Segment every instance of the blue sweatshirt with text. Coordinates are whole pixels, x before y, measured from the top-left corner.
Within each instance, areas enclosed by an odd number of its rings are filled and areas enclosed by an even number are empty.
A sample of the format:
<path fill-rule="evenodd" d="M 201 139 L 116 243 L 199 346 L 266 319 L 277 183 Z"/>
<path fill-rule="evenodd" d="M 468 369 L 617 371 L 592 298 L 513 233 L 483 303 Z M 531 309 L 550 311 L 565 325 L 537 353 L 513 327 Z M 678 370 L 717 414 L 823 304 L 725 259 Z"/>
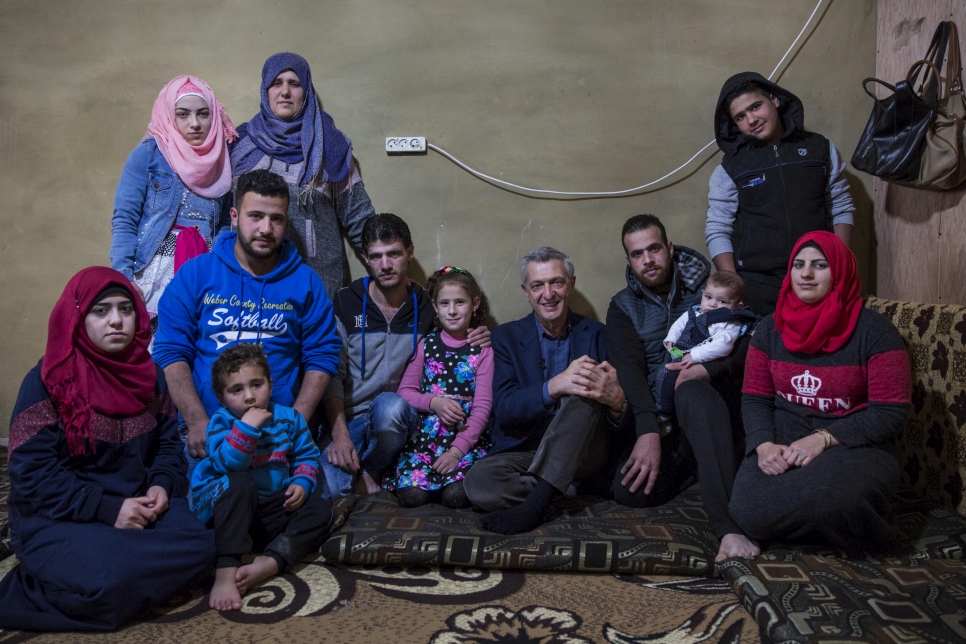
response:
<path fill-rule="evenodd" d="M 269 362 L 273 381 L 273 402 L 289 407 L 293 405 L 301 384 L 300 369 L 320 371 L 333 376 L 338 370 L 341 345 L 330 300 L 318 275 L 302 262 L 294 243 L 284 239 L 278 264 L 266 275 L 256 276 L 241 267 L 234 255 L 236 233 L 227 233 L 217 239 L 213 250 L 184 263 L 166 289 L 159 303 L 159 324 L 152 357 L 161 368 L 183 360 L 191 367 L 196 389 L 209 417 L 221 407 L 211 384 L 211 366 L 224 349 L 240 342 L 260 343 Z"/>

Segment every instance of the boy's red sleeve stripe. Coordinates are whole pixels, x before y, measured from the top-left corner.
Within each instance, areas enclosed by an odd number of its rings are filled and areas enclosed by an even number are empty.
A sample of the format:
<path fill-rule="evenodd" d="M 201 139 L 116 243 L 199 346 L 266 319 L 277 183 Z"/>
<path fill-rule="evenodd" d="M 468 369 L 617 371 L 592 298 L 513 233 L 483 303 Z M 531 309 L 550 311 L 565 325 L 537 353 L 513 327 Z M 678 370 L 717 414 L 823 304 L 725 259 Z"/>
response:
<path fill-rule="evenodd" d="M 298 476 L 304 476 L 314 480 L 317 479 L 318 469 L 308 464 L 302 464 L 296 467 L 292 475 L 293 477 Z"/>
<path fill-rule="evenodd" d="M 769 361 L 767 355 L 762 351 L 751 345 L 748 350 L 745 367 L 743 393 L 748 394 L 767 396 L 773 396 L 775 392 L 774 382 L 769 367 Z"/>
<path fill-rule="evenodd" d="M 868 397 L 870 402 L 909 404 L 911 400 L 911 376 L 908 352 L 903 348 L 879 353 L 871 356 L 868 362 Z"/>
<path fill-rule="evenodd" d="M 254 453 L 257 443 L 257 441 L 248 436 L 233 424 L 231 431 L 225 441 L 235 449 L 247 455 Z"/>

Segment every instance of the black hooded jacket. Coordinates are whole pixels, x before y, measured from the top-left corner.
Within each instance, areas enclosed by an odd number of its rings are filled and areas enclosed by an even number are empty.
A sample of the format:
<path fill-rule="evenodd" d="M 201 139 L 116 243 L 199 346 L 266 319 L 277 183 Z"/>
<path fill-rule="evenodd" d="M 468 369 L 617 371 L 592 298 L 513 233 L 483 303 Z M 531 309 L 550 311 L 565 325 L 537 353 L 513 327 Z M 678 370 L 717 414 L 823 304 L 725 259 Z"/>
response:
<path fill-rule="evenodd" d="M 728 79 L 721 89 L 715 113 L 714 123 L 716 140 L 724 155 L 721 164 L 738 189 L 738 209 L 732 241 L 738 271 L 784 276 L 794 241 L 807 232 L 830 229 L 830 215 L 827 202 L 827 189 L 832 168 L 829 142 L 823 135 L 804 131 L 804 107 L 798 97 L 754 72 L 743 72 Z M 755 81 L 769 88 L 780 101 L 778 110 L 786 133 L 776 146 L 740 132 L 724 102 L 729 93 L 744 82 Z"/>

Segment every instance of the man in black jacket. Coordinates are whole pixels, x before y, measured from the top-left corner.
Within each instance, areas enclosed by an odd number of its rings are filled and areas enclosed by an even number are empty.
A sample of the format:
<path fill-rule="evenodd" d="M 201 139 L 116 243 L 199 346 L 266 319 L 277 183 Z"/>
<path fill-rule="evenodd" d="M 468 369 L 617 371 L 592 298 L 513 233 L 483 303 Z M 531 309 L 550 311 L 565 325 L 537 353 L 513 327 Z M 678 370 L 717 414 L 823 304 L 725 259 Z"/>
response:
<path fill-rule="evenodd" d="M 614 498 L 621 504 L 647 508 L 668 502 L 699 479 L 704 504 L 712 529 L 721 542 L 716 562 L 732 556 L 756 556 L 760 551 L 731 520 L 727 509 L 737 467 L 730 415 L 740 407 L 740 377 L 748 344 L 747 338 L 740 340 L 729 357 L 683 368 L 680 363 L 669 363 L 666 368 L 679 371 L 675 393 L 676 422 L 670 427 L 659 427 L 653 393 L 658 371 L 669 359 L 662 341 L 672 323 L 692 305 L 698 303 L 711 267 L 709 262 L 694 250 L 669 243 L 663 224 L 654 215 L 640 215 L 630 218 L 623 227 L 622 238 L 628 265 L 626 272 L 628 287 L 613 297 L 607 313 L 607 351 L 632 410 L 637 440 L 613 482 Z"/>

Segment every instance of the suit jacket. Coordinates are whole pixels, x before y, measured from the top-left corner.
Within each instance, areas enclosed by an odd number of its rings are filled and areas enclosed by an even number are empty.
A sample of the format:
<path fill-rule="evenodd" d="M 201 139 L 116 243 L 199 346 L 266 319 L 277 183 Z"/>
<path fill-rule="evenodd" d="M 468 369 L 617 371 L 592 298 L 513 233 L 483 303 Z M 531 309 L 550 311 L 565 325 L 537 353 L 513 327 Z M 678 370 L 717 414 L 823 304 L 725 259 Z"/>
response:
<path fill-rule="evenodd" d="M 524 318 L 498 326 L 491 335 L 495 364 L 493 388 L 494 404 L 494 422 L 492 430 L 493 448 L 488 452 L 493 453 L 521 448 L 535 448 L 553 418 L 553 407 L 544 407 L 542 395 L 544 376 L 541 351 L 535 317 L 533 313 Z M 604 324 L 571 311 L 571 355 L 573 360 L 586 355 L 599 362 L 607 360 Z"/>

